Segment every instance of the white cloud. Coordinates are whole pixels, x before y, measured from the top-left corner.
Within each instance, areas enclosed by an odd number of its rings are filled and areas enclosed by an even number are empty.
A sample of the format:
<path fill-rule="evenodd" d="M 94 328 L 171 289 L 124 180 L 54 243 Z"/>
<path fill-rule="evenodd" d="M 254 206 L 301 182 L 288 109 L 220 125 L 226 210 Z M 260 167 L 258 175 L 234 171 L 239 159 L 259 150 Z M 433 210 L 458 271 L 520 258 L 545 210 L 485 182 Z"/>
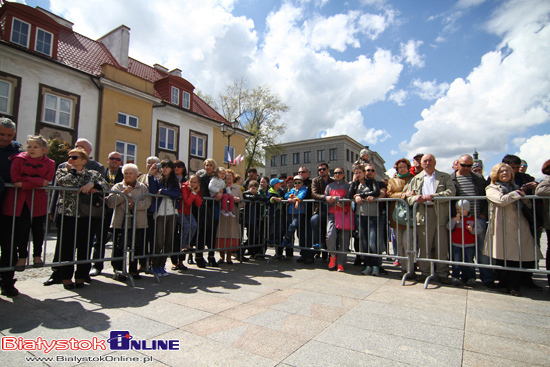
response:
<path fill-rule="evenodd" d="M 426 100 L 434 100 L 443 97 L 445 93 L 449 88 L 449 83 L 444 83 L 438 84 L 435 80 L 431 81 L 427 81 L 423 82 L 416 78 L 412 83 L 413 87 L 415 88 L 413 92 L 415 94 Z"/>
<path fill-rule="evenodd" d="M 418 49 L 424 43 L 418 39 L 417 41 L 413 40 L 409 40 L 406 44 L 401 43 L 400 48 L 401 55 L 405 62 L 414 67 L 420 68 L 424 66 L 424 56 L 419 54 Z"/>
<path fill-rule="evenodd" d="M 392 149 L 390 152 L 391 155 L 395 155 L 399 152 L 397 151 Z"/>
<path fill-rule="evenodd" d="M 550 3 L 514 1 L 509 1 L 497 12 L 488 24 L 489 29 L 503 38 L 502 45 L 506 45 L 506 49 L 495 50 L 484 55 L 479 66 L 472 71 L 465 80 L 460 78 L 451 83 L 445 96 L 440 97 L 432 106 L 422 112 L 422 120 L 415 122 L 417 131 L 408 142 L 401 143 L 400 148 L 411 153 L 415 151 L 429 151 L 442 158 L 451 158 L 480 147 L 484 149 L 482 153 L 488 155 L 505 153 L 510 140 L 526 131 L 529 127 L 548 123 L 550 119 L 549 111 L 550 103 L 550 65 L 547 61 L 550 57 L 550 31 L 548 15 L 550 11 Z"/>
<path fill-rule="evenodd" d="M 408 92 L 404 90 L 397 90 L 399 91 L 392 92 L 389 97 L 388 99 L 394 102 L 399 106 L 403 106 L 405 105 L 405 101 L 408 97 Z"/>
<path fill-rule="evenodd" d="M 468 8 L 478 6 L 485 2 L 487 0 L 459 0 L 455 6 L 458 8 Z"/>
<path fill-rule="evenodd" d="M 525 143 L 525 141 L 528 139 L 524 137 L 517 137 L 512 140 L 514 146 L 518 147 Z"/>
<path fill-rule="evenodd" d="M 550 152 L 548 148 L 550 145 L 550 135 L 536 135 L 526 140 L 519 148 L 519 152 L 514 153 L 528 163 L 528 168 L 527 173 L 535 177 L 539 181 L 544 178 L 544 174 L 541 171 L 543 163 L 549 159 L 550 159 Z"/>

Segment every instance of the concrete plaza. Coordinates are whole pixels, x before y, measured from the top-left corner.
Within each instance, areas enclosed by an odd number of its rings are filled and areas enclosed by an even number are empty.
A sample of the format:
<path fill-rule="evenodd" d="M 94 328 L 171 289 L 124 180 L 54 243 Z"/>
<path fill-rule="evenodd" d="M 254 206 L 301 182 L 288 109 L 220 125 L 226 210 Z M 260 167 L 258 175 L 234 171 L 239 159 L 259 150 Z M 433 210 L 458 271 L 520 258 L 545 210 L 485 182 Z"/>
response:
<path fill-rule="evenodd" d="M 377 277 L 360 275 L 361 268 L 348 264 L 344 273 L 326 271 L 326 264 L 317 259 L 314 265 L 297 264 L 294 260 L 267 262 L 263 259 L 206 269 L 190 266 L 188 271 L 173 272 L 158 283 L 148 274 L 136 282 L 136 288 L 111 279 L 110 266 L 87 287 L 69 291 L 59 285 L 43 286 L 50 269 L 29 269 L 16 275 L 19 279 L 16 285 L 22 294 L 12 299 L 0 296 L 0 331 L 1 335 L 31 339 L 42 338 L 48 341 L 74 338 L 78 340 L 108 340 L 112 330 L 127 330 L 135 340 L 147 340 L 151 346 L 154 340 L 179 340 L 179 351 L 140 350 L 116 351 L 109 350 L 95 351 L 0 351 L 0 366 L 71 366 L 79 364 L 75 357 L 102 357 L 103 361 L 82 362 L 82 366 L 108 365 L 139 366 L 422 366 L 550 366 L 550 296 L 545 277 L 536 274 L 535 282 L 545 288 L 543 292 L 524 290 L 522 298 L 487 290 L 480 282 L 476 288 L 460 288 L 432 284 L 425 290 L 422 284 L 411 281 L 402 286 L 398 269 L 387 263 L 388 275 Z M 51 362 L 30 362 L 32 356 L 53 358 Z M 114 357 L 125 358 L 127 362 L 107 362 Z"/>

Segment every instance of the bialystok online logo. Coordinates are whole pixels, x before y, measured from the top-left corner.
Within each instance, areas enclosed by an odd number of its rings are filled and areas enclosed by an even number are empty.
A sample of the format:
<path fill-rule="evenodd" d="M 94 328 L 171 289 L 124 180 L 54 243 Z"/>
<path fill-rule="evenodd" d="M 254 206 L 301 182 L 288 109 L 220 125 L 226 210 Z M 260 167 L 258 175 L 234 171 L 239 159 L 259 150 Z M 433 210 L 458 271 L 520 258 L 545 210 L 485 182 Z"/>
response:
<path fill-rule="evenodd" d="M 68 339 L 58 339 L 47 341 L 40 337 L 33 339 L 25 339 L 21 337 L 6 336 L 1 338 L 1 350 L 6 351 L 42 351 L 47 354 L 54 350 L 57 351 L 65 351 L 70 350 L 72 351 L 107 350 L 106 343 L 108 343 L 109 349 L 118 351 L 125 350 L 179 350 L 179 340 L 164 340 L 160 339 L 146 340 L 139 340 L 132 337 L 129 331 L 118 331 L 110 331 L 110 338 L 107 340 L 101 340 L 94 336 L 91 340 L 85 339 L 78 340 L 74 338 Z"/>

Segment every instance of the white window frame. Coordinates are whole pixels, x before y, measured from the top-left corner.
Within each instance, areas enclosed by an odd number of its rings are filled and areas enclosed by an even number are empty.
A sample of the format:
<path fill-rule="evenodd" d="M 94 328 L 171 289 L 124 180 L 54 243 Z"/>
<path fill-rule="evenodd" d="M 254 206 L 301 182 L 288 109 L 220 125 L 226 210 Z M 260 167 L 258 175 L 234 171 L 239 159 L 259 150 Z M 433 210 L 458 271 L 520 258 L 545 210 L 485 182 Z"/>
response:
<path fill-rule="evenodd" d="M 133 128 L 139 128 L 139 118 L 136 116 L 135 116 L 121 112 L 118 112 L 117 124 L 127 126 Z M 136 126 L 134 126 L 130 123 L 130 119 L 132 119 L 132 118 L 136 120 Z M 124 122 L 121 122 L 120 119 L 121 116 L 124 117 Z"/>
<path fill-rule="evenodd" d="M 171 103 L 178 105 L 179 105 L 179 101 L 180 91 L 179 89 L 173 86 L 171 86 Z"/>
<path fill-rule="evenodd" d="M 233 146 L 229 146 L 229 153 L 231 157 L 232 160 L 234 160 L 236 156 L 235 155 L 235 147 Z M 232 163 L 227 160 L 228 145 L 225 145 L 224 148 L 224 163 Z"/>
<path fill-rule="evenodd" d="M 0 83 L 4 83 L 8 85 L 8 88 L 7 95 L 0 95 L 0 99 L 2 100 L 6 100 L 6 110 L 1 110 L 0 108 L 0 113 L 11 115 L 11 106 L 12 102 L 11 98 L 12 94 L 12 90 L 13 86 L 11 82 L 6 80 L 0 79 Z"/>
<path fill-rule="evenodd" d="M 115 149 L 121 156 L 123 164 L 130 163 L 134 163 L 134 165 L 137 161 L 137 144 L 132 143 L 118 140 L 116 142 Z M 134 151 L 134 155 L 130 155 L 129 152 L 130 151 L 129 147 L 130 147 L 133 146 Z"/>
<path fill-rule="evenodd" d="M 12 24 L 10 41 L 14 43 L 18 44 L 24 47 L 29 48 L 30 37 L 31 33 L 31 24 L 14 17 L 12 20 Z M 16 21 L 17 21 L 28 26 L 26 37 L 26 44 L 21 44 L 21 43 L 14 40 L 14 26 Z"/>
<path fill-rule="evenodd" d="M 205 147 L 206 142 L 205 138 L 197 135 L 191 135 L 190 154 L 197 157 L 206 158 L 206 145 Z M 199 142 L 202 141 L 202 154 L 199 154 Z"/>
<path fill-rule="evenodd" d="M 52 55 L 52 50 L 53 46 L 54 36 L 51 32 L 46 31 L 40 28 L 37 28 L 36 34 L 35 45 L 35 51 L 39 52 L 51 57 Z M 38 50 L 39 39 L 38 38 L 40 32 L 50 35 L 50 41 L 48 53 Z"/>
<path fill-rule="evenodd" d="M 187 108 L 185 109 L 190 109 L 190 97 L 191 99 L 190 93 L 183 91 L 182 92 L 182 107 Z"/>
<path fill-rule="evenodd" d="M 70 128 L 72 128 L 74 107 L 74 101 L 66 96 L 57 95 L 49 92 L 45 92 L 44 97 L 42 112 L 42 122 L 53 124 Z M 70 101 L 70 112 L 65 111 L 61 111 L 61 104 L 62 100 Z M 50 121 L 46 120 L 46 110 L 53 111 L 55 112 L 55 121 Z M 48 96 L 56 98 L 56 104 L 55 109 L 53 109 L 47 105 L 48 101 Z M 62 115 L 68 113 L 69 117 L 69 124 L 67 125 L 63 124 L 59 122 Z"/>
<path fill-rule="evenodd" d="M 174 129 L 163 126 L 159 126 L 159 137 L 158 142 L 160 150 L 161 149 L 173 151 L 177 150 L 176 149 L 176 141 L 177 131 Z M 171 143 L 173 147 L 171 148 L 169 147 L 170 143 L 170 131 L 173 134 Z M 161 140 L 164 140 L 164 146 L 162 145 L 163 141 Z"/>

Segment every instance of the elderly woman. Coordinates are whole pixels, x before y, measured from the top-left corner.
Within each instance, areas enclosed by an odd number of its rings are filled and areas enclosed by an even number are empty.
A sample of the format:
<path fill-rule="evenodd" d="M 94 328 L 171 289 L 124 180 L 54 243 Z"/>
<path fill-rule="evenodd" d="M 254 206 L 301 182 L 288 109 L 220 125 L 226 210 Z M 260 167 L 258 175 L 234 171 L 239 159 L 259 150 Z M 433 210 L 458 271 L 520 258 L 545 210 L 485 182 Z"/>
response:
<path fill-rule="evenodd" d="M 497 265 L 515 268 L 526 268 L 534 266 L 535 256 L 535 243 L 530 231 L 528 222 L 521 212 L 521 205 L 530 205 L 530 201 L 522 201 L 517 205 L 526 193 L 514 183 L 514 173 L 511 167 L 504 163 L 498 163 L 491 171 L 490 175 L 491 183 L 486 189 L 486 193 L 489 204 L 489 224 L 485 241 L 485 254 L 495 259 Z M 521 296 L 520 289 L 523 273 L 509 270 L 500 270 L 500 289 L 515 296 Z"/>
<path fill-rule="evenodd" d="M 110 227 L 113 229 L 113 257 L 122 257 L 124 249 L 124 233 L 127 232 L 127 241 L 126 246 L 131 248 L 132 242 L 132 234 L 135 233 L 135 240 L 134 255 L 138 256 L 143 255 L 145 236 L 145 229 L 148 225 L 147 216 L 147 211 L 151 203 L 151 196 L 142 197 L 136 204 L 136 199 L 140 196 L 149 192 L 148 187 L 137 181 L 138 175 L 138 167 L 134 164 L 126 164 L 121 168 L 124 176 L 123 181 L 114 185 L 111 190 L 120 192 L 128 197 L 128 213 L 130 216 L 126 219 L 126 202 L 121 195 L 112 192 L 107 198 L 107 205 L 114 210 Z M 114 280 L 125 281 L 127 277 L 116 272 L 117 271 L 122 271 L 123 262 L 120 260 L 112 260 L 112 266 L 115 271 Z M 129 262 L 129 273 L 136 279 L 140 279 L 137 269 L 137 259 Z M 135 231 L 131 230 L 135 221 Z"/>
<path fill-rule="evenodd" d="M 199 268 L 205 268 L 207 264 L 204 259 L 203 252 L 206 246 L 210 249 L 208 256 L 208 265 L 212 267 L 219 267 L 215 257 L 214 249 L 216 244 L 215 237 L 217 231 L 220 213 L 219 206 L 219 202 L 222 198 L 222 194 L 218 193 L 214 200 L 203 200 L 203 204 L 200 208 L 198 218 L 197 247 L 198 251 L 195 256 L 195 262 Z M 204 199 L 208 196 L 210 180 L 216 175 L 214 173 L 217 168 L 217 162 L 213 159 L 209 158 L 204 161 L 204 172 L 200 175 L 199 179 Z"/>
<path fill-rule="evenodd" d="M 547 240 L 546 265 L 547 271 L 550 267 L 550 203 L 550 199 L 545 199 L 547 200 L 543 200 L 543 218 L 542 227 L 546 230 Z M 547 175 L 545 179 L 540 182 L 536 189 L 535 194 L 543 196 L 550 196 L 550 160 L 548 160 L 543 164 L 542 171 L 543 174 Z M 548 283 L 550 286 L 550 275 L 548 275 Z"/>
<path fill-rule="evenodd" d="M 388 197 L 393 198 L 405 199 L 413 195 L 414 191 L 404 191 L 405 188 L 414 175 L 410 173 L 411 165 L 410 160 L 403 158 L 395 162 L 394 167 L 396 170 L 394 177 L 389 180 L 387 192 Z M 397 248 L 397 254 L 400 256 L 407 256 L 407 244 L 412 244 L 413 232 L 411 227 L 408 231 L 406 226 L 396 223 L 393 218 L 393 213 L 397 202 L 390 202 L 389 216 L 391 226 L 394 230 Z M 401 260 L 400 264 L 402 268 L 402 273 L 407 271 L 407 260 Z"/>
<path fill-rule="evenodd" d="M 109 191 L 109 185 L 99 172 L 88 170 L 84 167 L 89 158 L 85 150 L 77 148 L 68 152 L 68 161 L 65 166 L 58 169 L 55 176 L 59 187 L 78 188 L 78 191 L 67 191 L 60 193 L 60 203 L 57 210 L 61 218 L 61 238 L 60 261 L 74 261 L 75 249 L 77 253 L 76 259 L 80 261 L 89 259 L 90 250 L 89 245 L 89 219 L 83 209 L 84 200 L 88 195 L 87 202 L 93 202 L 89 195 L 99 191 Z M 84 280 L 88 275 L 91 267 L 90 263 L 77 264 L 74 284 L 72 280 L 74 269 L 74 265 L 65 265 L 60 268 L 60 274 L 65 289 L 84 288 Z"/>
<path fill-rule="evenodd" d="M 226 183 L 231 195 L 233 196 L 236 205 L 233 208 L 234 217 L 230 216 L 221 216 L 218 224 L 217 243 L 217 247 L 220 251 L 221 258 L 218 264 L 226 263 L 232 265 L 231 255 L 239 246 L 241 238 L 241 228 L 239 222 L 239 207 L 238 203 L 243 199 L 243 194 L 241 188 L 233 182 L 235 174 L 233 170 L 227 168 L 226 173 Z M 231 248 L 234 250 L 224 250 Z"/>

